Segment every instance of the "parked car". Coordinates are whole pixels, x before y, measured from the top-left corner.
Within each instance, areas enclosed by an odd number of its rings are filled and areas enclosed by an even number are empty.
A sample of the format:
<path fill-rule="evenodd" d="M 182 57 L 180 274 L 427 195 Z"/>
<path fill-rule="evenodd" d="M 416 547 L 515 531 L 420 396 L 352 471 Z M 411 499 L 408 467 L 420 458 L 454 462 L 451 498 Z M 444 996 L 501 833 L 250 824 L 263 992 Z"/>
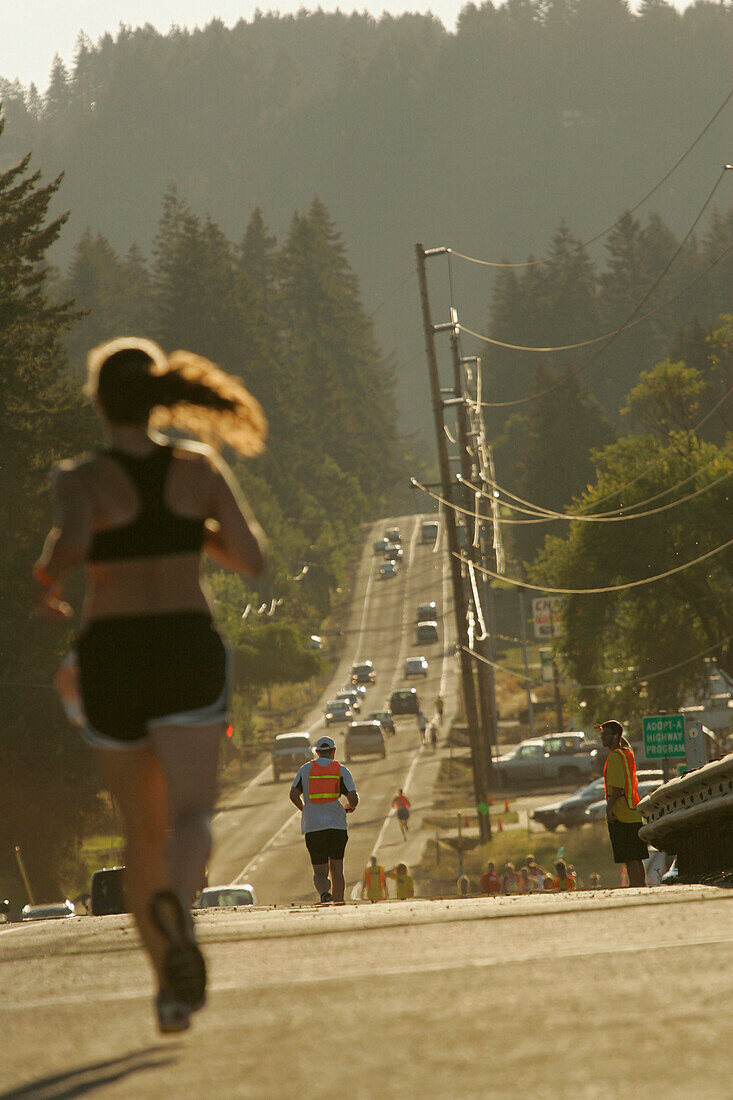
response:
<path fill-rule="evenodd" d="M 376 673 L 371 659 L 366 661 L 354 664 L 351 670 L 351 680 L 352 684 L 370 685 L 376 683 Z"/>
<path fill-rule="evenodd" d="M 417 640 L 419 644 L 430 644 L 439 642 L 438 626 L 436 621 L 423 621 L 417 624 Z"/>
<path fill-rule="evenodd" d="M 586 740 L 584 734 L 574 732 L 550 735 L 543 738 L 523 741 L 509 752 L 502 755 L 494 761 L 494 773 L 499 780 L 505 783 L 548 781 L 572 782 L 596 774 L 601 766 L 597 746 Z"/>
<path fill-rule="evenodd" d="M 401 533 L 399 527 L 393 527 L 386 529 L 385 534 L 389 542 L 398 544 L 401 544 Z"/>
<path fill-rule="evenodd" d="M 436 601 L 427 601 L 418 604 L 417 609 L 416 621 L 418 624 L 425 621 L 436 621 L 437 616 Z"/>
<path fill-rule="evenodd" d="M 390 698 L 390 710 L 394 716 L 412 714 L 417 715 L 419 712 L 419 701 L 417 692 L 415 687 L 399 689 L 393 692 Z"/>
<path fill-rule="evenodd" d="M 61 902 L 40 904 L 34 905 L 28 904 L 23 907 L 21 911 L 21 919 L 24 921 L 37 920 L 60 919 L 76 915 L 75 914 L 74 904 L 67 899 Z"/>
<path fill-rule="evenodd" d="M 428 660 L 423 656 L 415 656 L 406 658 L 404 669 L 404 677 L 408 678 L 412 676 L 420 676 L 427 677 L 428 673 Z"/>
<path fill-rule="evenodd" d="M 348 723 L 353 720 L 354 714 L 348 701 L 344 699 L 336 699 L 327 703 L 325 710 L 325 719 L 327 728 L 334 724 Z"/>
<path fill-rule="evenodd" d="M 214 907 L 227 908 L 241 906 L 252 906 L 257 904 L 256 892 L 253 886 L 248 883 L 213 886 L 208 886 L 203 889 L 196 904 L 195 908 L 200 909 Z"/>
<path fill-rule="evenodd" d="M 389 544 L 389 540 L 384 536 L 383 536 L 376 539 L 373 544 L 373 547 L 375 554 L 383 553 Z"/>
<path fill-rule="evenodd" d="M 345 762 L 349 763 L 355 756 L 376 755 L 382 758 L 386 758 L 386 747 L 383 732 L 379 721 L 352 722 L 348 727 L 345 734 L 344 747 Z"/>
<path fill-rule="evenodd" d="M 386 561 L 379 567 L 379 575 L 380 579 L 388 579 L 396 576 L 399 568 L 397 562 L 390 561 Z"/>
<path fill-rule="evenodd" d="M 546 805 L 538 807 L 529 811 L 529 818 L 549 831 L 554 832 L 560 823 L 558 813 L 563 800 L 557 800 Z"/>
<path fill-rule="evenodd" d="M 379 722 L 384 732 L 394 736 L 395 728 L 393 715 L 390 710 L 374 711 L 369 716 L 369 720 L 375 720 Z"/>
<path fill-rule="evenodd" d="M 271 751 L 271 757 L 274 782 L 279 781 L 282 773 L 295 774 L 301 765 L 314 757 L 314 751 L 308 731 L 278 734 L 273 741 Z"/>
<path fill-rule="evenodd" d="M 421 527 L 421 542 L 423 545 L 428 544 L 434 544 L 437 540 L 439 532 L 439 522 L 436 520 L 423 520 Z"/>
<path fill-rule="evenodd" d="M 606 800 L 604 798 L 591 804 L 585 809 L 584 818 L 585 822 L 596 822 L 605 820 L 606 816 Z M 656 790 L 662 785 L 663 780 L 653 780 L 638 783 L 638 787 L 640 798 L 642 798 Z"/>
<path fill-rule="evenodd" d="M 316 650 L 321 650 L 323 647 L 323 642 L 321 637 L 316 635 L 310 635 L 308 640 L 308 644 L 309 648 Z"/>
<path fill-rule="evenodd" d="M 356 687 L 345 687 L 336 693 L 335 700 L 346 700 L 351 707 L 352 711 L 356 712 L 360 712 L 362 699 L 361 694 Z"/>
<path fill-rule="evenodd" d="M 558 823 L 568 828 L 585 824 L 585 809 L 604 796 L 604 780 L 602 776 L 585 786 L 580 788 L 572 795 L 560 802 L 558 810 Z M 659 770 L 637 771 L 637 781 L 640 783 L 648 781 L 656 781 L 659 786 L 663 781 L 663 772 Z"/>

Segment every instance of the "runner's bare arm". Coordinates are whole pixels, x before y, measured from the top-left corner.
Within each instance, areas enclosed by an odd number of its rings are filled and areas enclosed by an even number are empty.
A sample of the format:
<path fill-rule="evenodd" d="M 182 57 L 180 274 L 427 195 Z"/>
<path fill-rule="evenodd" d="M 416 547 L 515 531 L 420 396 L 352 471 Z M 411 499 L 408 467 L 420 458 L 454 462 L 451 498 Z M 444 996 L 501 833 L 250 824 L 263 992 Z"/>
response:
<path fill-rule="evenodd" d="M 294 806 L 299 810 L 302 811 L 304 807 L 304 803 L 301 794 L 295 787 L 290 787 L 289 797 Z"/>
<path fill-rule="evenodd" d="M 42 569 L 46 575 L 56 579 L 84 561 L 92 535 L 92 508 L 91 499 L 78 472 L 72 468 L 66 468 L 62 465 L 54 470 L 52 476 L 52 488 L 55 522 L 45 541 L 43 549 L 36 565 L 37 570 Z"/>
<path fill-rule="evenodd" d="M 211 499 L 211 519 L 207 521 L 204 548 L 210 557 L 225 568 L 251 575 L 259 575 L 265 569 L 265 536 L 251 513 L 241 490 L 228 466 L 213 453 L 211 457 L 214 472 Z"/>

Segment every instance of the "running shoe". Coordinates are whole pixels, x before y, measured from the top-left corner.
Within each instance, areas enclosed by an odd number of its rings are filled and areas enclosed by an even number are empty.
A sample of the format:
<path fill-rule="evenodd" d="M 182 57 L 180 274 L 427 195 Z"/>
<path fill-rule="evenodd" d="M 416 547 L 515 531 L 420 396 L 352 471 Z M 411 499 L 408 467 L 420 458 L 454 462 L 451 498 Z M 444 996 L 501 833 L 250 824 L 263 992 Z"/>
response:
<path fill-rule="evenodd" d="M 332 893 L 327 890 L 322 893 L 320 898 L 321 902 L 325 904 L 333 901 Z"/>
<path fill-rule="evenodd" d="M 205 1001 L 206 979 L 206 969 L 203 957 L 195 941 L 191 916 L 173 890 L 163 890 L 155 894 L 150 903 L 151 919 L 168 944 L 163 966 L 164 980 L 172 998 L 187 1008 L 190 1013 L 202 1007 Z"/>
<path fill-rule="evenodd" d="M 161 989 L 157 994 L 155 1003 L 160 1033 L 167 1034 L 182 1032 L 190 1027 L 190 1008 L 176 1000 L 169 990 Z"/>

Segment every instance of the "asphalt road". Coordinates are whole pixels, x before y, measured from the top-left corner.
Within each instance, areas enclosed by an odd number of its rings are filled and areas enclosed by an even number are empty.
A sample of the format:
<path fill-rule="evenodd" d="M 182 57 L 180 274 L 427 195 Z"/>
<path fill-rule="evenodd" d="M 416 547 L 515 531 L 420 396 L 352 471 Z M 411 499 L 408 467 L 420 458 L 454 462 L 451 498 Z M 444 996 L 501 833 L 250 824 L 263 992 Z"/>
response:
<path fill-rule="evenodd" d="M 343 907 L 206 912 L 196 921 L 210 968 L 210 1001 L 184 1036 L 164 1039 L 153 1029 L 150 976 L 127 917 L 80 918 L 0 927 L 0 1088 L 2 1097 L 62 1098 L 86 1095 L 108 1098 L 320 1098 L 443 1097 L 572 1098 L 728 1098 L 732 1095 L 730 1054 L 733 1005 L 733 892 L 708 888 L 663 888 L 558 896 L 350 904 Z"/>
<path fill-rule="evenodd" d="M 361 714 L 382 708 L 396 686 L 415 685 L 428 718 L 439 691 L 446 700 L 446 725 L 453 709 L 457 687 L 458 663 L 453 653 L 455 635 L 447 556 L 443 549 L 420 545 L 421 516 L 403 516 L 377 522 L 369 533 L 358 570 L 343 655 L 319 706 L 312 711 L 299 728 L 309 730 L 313 738 L 325 729 L 323 706 L 347 680 L 353 662 L 373 659 L 378 683 L 368 689 Z M 314 899 L 311 868 L 300 830 L 300 816 L 287 798 L 291 777 L 274 783 L 270 765 L 229 799 L 214 820 L 214 851 L 209 870 L 209 884 L 251 881 L 262 904 L 311 903 Z M 344 860 L 348 897 L 356 890 L 368 857 L 375 852 L 390 866 L 405 856 L 401 835 L 390 806 L 398 788 L 422 793 L 426 801 L 437 771 L 431 751 L 420 748 L 416 719 L 412 716 L 396 719 L 396 736 L 387 738 L 387 759 L 357 758 L 350 766 L 360 797 L 360 807 L 348 818 L 350 839 Z M 401 528 L 404 555 L 401 569 L 394 579 L 377 579 L 382 557 L 373 553 L 373 540 L 394 524 Z M 416 609 L 419 602 L 435 599 L 438 609 L 440 643 L 421 648 L 416 643 Z M 404 680 L 404 658 L 422 653 L 429 659 L 428 677 Z M 337 758 L 343 760 L 343 726 L 330 727 L 337 744 Z M 419 854 L 412 845 L 413 859 Z"/>

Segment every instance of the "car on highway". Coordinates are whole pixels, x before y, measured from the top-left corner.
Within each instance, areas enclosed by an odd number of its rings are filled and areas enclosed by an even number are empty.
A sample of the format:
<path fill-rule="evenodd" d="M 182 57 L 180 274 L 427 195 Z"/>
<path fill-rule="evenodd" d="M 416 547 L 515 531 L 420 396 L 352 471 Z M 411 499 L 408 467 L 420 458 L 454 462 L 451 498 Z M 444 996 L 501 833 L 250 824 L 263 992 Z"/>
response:
<path fill-rule="evenodd" d="M 334 724 L 348 723 L 354 719 L 354 713 L 348 701 L 344 699 L 336 699 L 327 703 L 325 710 L 325 720 L 327 728 Z"/>
<path fill-rule="evenodd" d="M 392 527 L 385 530 L 385 535 L 390 543 L 401 544 L 401 532 L 399 527 Z"/>
<path fill-rule="evenodd" d="M 335 700 L 346 700 L 356 714 L 361 710 L 362 695 L 355 685 L 343 688 L 336 693 Z"/>
<path fill-rule="evenodd" d="M 417 608 L 416 621 L 418 624 L 425 621 L 436 621 L 437 617 L 436 601 L 427 601 L 418 604 Z"/>
<path fill-rule="evenodd" d="M 315 754 L 309 731 L 302 731 L 279 734 L 274 738 L 271 749 L 271 758 L 274 782 L 278 782 L 283 772 L 294 775 L 303 763 L 313 758 Z"/>
<path fill-rule="evenodd" d="M 393 715 L 390 710 L 374 711 L 369 716 L 369 720 L 375 720 L 379 722 L 384 732 L 394 736 L 395 728 Z"/>
<path fill-rule="evenodd" d="M 506 783 L 549 781 L 568 783 L 576 782 L 585 777 L 595 776 L 600 769 L 600 761 L 597 744 L 585 738 L 582 732 L 570 731 L 524 741 L 499 757 L 493 762 L 494 774 L 498 781 Z"/>
<path fill-rule="evenodd" d="M 376 755 L 382 758 L 386 758 L 386 747 L 382 727 L 378 720 L 368 721 L 352 722 L 345 731 L 344 748 L 345 763 L 349 763 L 355 756 Z"/>
<path fill-rule="evenodd" d="M 388 545 L 383 554 L 383 559 L 386 561 L 390 561 L 397 562 L 401 561 L 404 555 L 402 548 L 396 545 Z"/>
<path fill-rule="evenodd" d="M 196 903 L 195 908 L 200 909 L 217 907 L 224 908 L 229 908 L 241 906 L 252 906 L 257 904 L 257 899 L 254 887 L 249 882 L 239 884 L 229 884 L 214 886 L 208 886 L 203 889 Z"/>
<path fill-rule="evenodd" d="M 419 712 L 419 700 L 417 690 L 413 687 L 396 690 L 391 694 L 389 707 L 393 716 L 404 715 L 417 715 Z"/>
<path fill-rule="evenodd" d="M 389 539 L 384 536 L 381 536 L 374 541 L 373 545 L 374 553 L 376 554 L 383 553 L 386 549 L 389 544 Z"/>
<path fill-rule="evenodd" d="M 61 919 L 76 915 L 73 903 L 67 899 L 61 902 L 56 902 L 40 904 L 28 904 L 23 907 L 21 911 L 21 921 L 31 921 L 57 919 Z"/>
<path fill-rule="evenodd" d="M 380 579 L 387 579 L 395 577 L 397 575 L 399 567 L 397 562 L 391 561 L 384 561 L 378 571 Z"/>
<path fill-rule="evenodd" d="M 355 685 L 370 685 L 376 683 L 376 673 L 371 659 L 352 665 L 351 672 L 351 682 Z"/>
<path fill-rule="evenodd" d="M 439 642 L 438 625 L 436 621 L 422 621 L 417 624 L 416 632 L 417 642 L 420 644 L 431 644 Z"/>
<path fill-rule="evenodd" d="M 427 677 L 428 673 L 428 660 L 423 656 L 412 656 L 405 659 L 404 674 L 405 679 L 413 676 L 420 676 Z"/>
<path fill-rule="evenodd" d="M 606 814 L 606 800 L 604 798 L 591 804 L 584 810 L 584 822 L 596 822 L 605 820 Z M 657 780 L 638 782 L 638 788 L 640 799 L 656 790 L 662 785 L 663 779 Z"/>

